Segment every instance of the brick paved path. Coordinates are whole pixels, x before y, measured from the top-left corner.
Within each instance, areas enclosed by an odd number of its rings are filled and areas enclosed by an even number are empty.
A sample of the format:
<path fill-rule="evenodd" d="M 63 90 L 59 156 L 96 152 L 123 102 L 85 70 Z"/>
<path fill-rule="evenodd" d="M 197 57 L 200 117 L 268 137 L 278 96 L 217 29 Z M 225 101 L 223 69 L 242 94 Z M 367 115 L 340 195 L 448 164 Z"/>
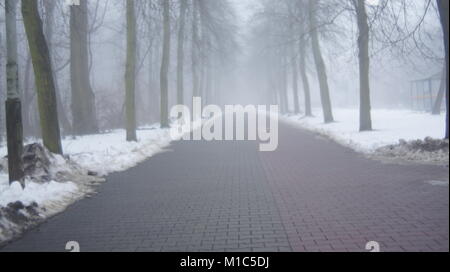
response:
<path fill-rule="evenodd" d="M 365 244 L 372 240 L 379 241 L 382 251 L 449 251 L 449 188 L 425 184 L 425 180 L 443 180 L 449 173 L 445 167 L 387 164 L 367 159 L 348 149 L 304 131 L 280 123 L 280 145 L 276 152 L 260 153 L 256 142 L 177 142 L 170 148 L 174 151 L 158 155 L 128 171 L 111 175 L 106 183 L 100 186 L 96 196 L 79 202 L 2 250 L 9 251 L 63 251 L 67 241 L 79 241 L 82 251 L 364 251 Z"/>

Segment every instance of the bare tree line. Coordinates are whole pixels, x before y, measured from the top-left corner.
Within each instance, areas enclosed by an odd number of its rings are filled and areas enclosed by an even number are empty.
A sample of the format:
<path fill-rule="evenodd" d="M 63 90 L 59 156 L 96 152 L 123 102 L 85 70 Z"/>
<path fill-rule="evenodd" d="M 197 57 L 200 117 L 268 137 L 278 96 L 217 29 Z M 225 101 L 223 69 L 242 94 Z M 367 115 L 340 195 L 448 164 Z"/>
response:
<path fill-rule="evenodd" d="M 280 104 L 281 110 L 286 113 L 290 111 L 287 101 L 291 97 L 294 113 L 300 113 L 298 79 L 302 80 L 303 98 L 305 104 L 302 111 L 307 116 L 311 116 L 311 76 L 316 76 L 325 124 L 334 122 L 333 109 L 330 94 L 334 91 L 330 89 L 328 71 L 323 51 L 324 45 L 329 46 L 337 45 L 343 39 L 351 39 L 355 40 L 359 70 L 359 81 L 360 131 L 369 131 L 373 129 L 371 114 L 371 58 L 387 50 L 394 52 L 401 58 L 407 58 L 415 50 L 424 58 L 436 60 L 436 65 L 441 65 L 448 60 L 448 49 L 445 53 L 445 58 L 438 50 L 428 47 L 424 40 L 424 36 L 432 37 L 424 26 L 425 17 L 433 15 L 432 11 L 437 11 L 436 15 L 442 22 L 441 32 L 444 42 L 448 42 L 448 26 L 445 21 L 448 16 L 448 3 L 444 1 L 406 1 L 402 0 L 394 1 L 380 0 L 373 4 L 365 0 L 350 0 L 346 1 L 288 0 L 277 1 L 261 0 L 260 10 L 253 16 L 253 41 L 255 54 L 269 55 L 264 64 L 267 68 L 263 73 L 267 73 L 269 90 L 276 90 L 276 97 L 270 91 L 268 100 L 272 103 Z M 442 99 L 445 92 L 448 102 L 448 87 L 442 86 L 435 104 L 436 113 L 442 104 Z M 292 94 L 288 94 L 287 79 L 290 75 L 292 81 L 291 86 Z M 408 18 L 414 13 L 418 13 L 419 19 L 413 21 Z M 357 32 L 350 31 L 352 24 L 356 26 Z M 448 121 L 446 127 L 446 138 L 448 138 Z"/>
<path fill-rule="evenodd" d="M 139 0 L 104 0 L 102 4 L 81 0 L 79 5 L 65 6 L 64 1 L 4 0 L 5 19 L 0 21 L 5 25 L 8 50 L 1 53 L 7 55 L 8 100 L 6 111 L 11 181 L 20 180 L 23 176 L 21 156 L 24 139 L 22 129 L 25 125 L 26 135 L 41 137 L 46 148 L 55 153 L 62 154 L 61 135 L 83 135 L 99 133 L 101 129 L 115 128 L 117 119 L 121 119 L 126 131 L 126 141 L 137 141 L 136 131 L 138 124 L 137 113 L 148 110 L 136 106 L 159 108 L 160 125 L 164 128 L 169 126 L 169 98 L 173 97 L 180 103 L 190 96 L 202 96 L 212 100 L 215 93 L 212 76 L 217 77 L 230 57 L 226 55 L 234 49 L 226 46 L 234 46 L 233 13 L 230 3 L 199 0 L 176 1 L 166 0 L 145 1 Z M 93 79 L 92 68 L 95 64 L 92 49 L 92 41 L 97 31 L 107 28 L 121 36 L 126 48 L 123 81 L 123 95 L 122 110 L 117 110 L 117 103 L 108 105 L 108 101 L 120 101 L 120 97 L 108 98 L 101 102 L 91 84 Z M 123 23 L 116 28 L 104 22 L 106 14 L 112 10 L 123 17 Z M 143 91 L 137 92 L 137 86 L 148 91 L 149 103 L 139 103 Z M 192 92 L 186 92 L 188 83 L 184 79 L 186 74 L 191 74 Z M 193 73 L 190 72 L 185 63 L 191 53 Z M 176 40 L 178 44 L 176 55 L 172 50 L 171 44 Z M 171 76 L 172 66 L 176 66 L 177 75 L 175 80 Z M 142 84 L 138 77 L 148 77 L 148 85 Z M 106 123 L 98 117 L 111 114 L 115 116 L 106 119 Z M 154 113 L 144 123 L 150 124 L 155 117 L 154 111 L 148 111 Z M 24 60 L 22 66 L 17 53 L 18 49 Z M 23 32 L 15 25 L 23 22 Z M 142 32 L 148 35 L 149 39 L 141 39 Z M 70 71 L 63 77 L 59 76 L 66 70 Z M 153 102 L 160 96 L 158 106 Z M 172 88 L 172 81 L 176 82 L 176 88 Z M 23 87 L 18 83 L 23 78 Z M 21 107 L 23 99 L 26 107 Z M 159 86 L 153 83 L 159 80 Z M 39 117 L 34 119 L 36 111 Z M 144 75 L 145 68 L 149 72 Z M 40 128 L 36 132 L 33 127 Z M 122 46 L 120 41 L 117 46 Z"/>
<path fill-rule="evenodd" d="M 229 0 L 110 0 L 94 1 L 80 0 L 80 5 L 65 6 L 64 1 L 42 0 L 6 0 L 1 3 L 5 11 L 0 17 L 0 23 L 6 34 L 0 41 L 0 62 L 5 71 L 0 70 L 0 80 L 7 79 L 5 115 L 9 160 L 11 181 L 20 180 L 23 174 L 20 155 L 25 136 L 41 137 L 45 146 L 53 153 L 62 154 L 61 135 L 79 136 L 99 133 L 109 129 L 126 128 L 126 141 L 138 141 L 136 131 L 139 126 L 158 120 L 162 128 L 170 126 L 169 113 L 170 104 L 188 104 L 193 96 L 201 96 L 205 103 L 219 103 L 221 97 L 226 91 L 221 83 L 234 66 L 240 49 L 235 10 Z M 292 103 L 294 113 L 304 113 L 307 118 L 312 115 L 312 93 L 319 93 L 325 123 L 334 123 L 332 92 L 329 81 L 329 63 L 324 48 L 338 44 L 341 39 L 351 39 L 356 46 L 359 80 L 360 132 L 373 130 L 371 114 L 371 59 L 382 50 L 396 50 L 406 56 L 414 47 L 423 57 L 436 59 L 436 63 L 446 63 L 445 70 L 448 75 L 448 0 L 423 0 L 423 8 L 419 8 L 404 0 L 393 1 L 381 0 L 375 6 L 364 0 L 259 0 L 260 7 L 251 19 L 251 32 L 247 41 L 253 55 L 248 57 L 255 62 L 258 84 L 264 87 L 264 94 L 266 103 L 279 104 L 283 113 L 288 113 Z M 110 75 L 108 80 L 116 82 L 117 90 L 99 90 L 96 86 L 94 41 L 106 31 L 116 38 L 95 47 L 110 46 L 117 48 L 121 55 L 109 57 L 119 59 L 117 69 L 122 75 L 119 80 Z M 433 10 L 440 21 L 445 50 L 445 58 L 424 43 L 426 32 L 423 25 L 425 16 L 432 16 Z M 411 9 L 423 16 L 413 23 L 406 21 Z M 443 100 L 444 94 L 448 105 L 448 76 L 439 96 Z M 339 19 L 357 27 L 355 33 L 340 24 Z M 113 22 L 107 20 L 109 14 L 115 14 Z M 448 112 L 447 108 L 446 138 L 448 138 Z"/>

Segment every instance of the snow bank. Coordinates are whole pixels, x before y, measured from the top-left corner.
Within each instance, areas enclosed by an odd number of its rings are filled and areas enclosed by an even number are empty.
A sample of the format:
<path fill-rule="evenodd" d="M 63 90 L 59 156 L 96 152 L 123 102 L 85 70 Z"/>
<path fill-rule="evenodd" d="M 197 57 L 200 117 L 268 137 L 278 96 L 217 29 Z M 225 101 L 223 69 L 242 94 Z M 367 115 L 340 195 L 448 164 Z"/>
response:
<path fill-rule="evenodd" d="M 81 198 L 86 194 L 92 191 L 92 186 L 99 178 L 88 175 L 87 171 L 63 156 L 56 155 L 48 154 L 48 170 L 46 166 L 39 165 L 37 171 L 38 176 L 31 174 L 25 178 L 25 188 L 18 182 L 9 185 L 8 174 L 2 171 L 0 173 L 0 244 L 18 235 L 29 227 L 40 222 L 46 218 L 64 210 L 69 205 Z M 1 159 L 0 164 L 3 169 L 7 168 L 7 163 L 6 159 Z M 39 173 L 49 171 L 45 178 Z"/>
<path fill-rule="evenodd" d="M 67 182 L 63 183 L 54 181 L 50 181 L 49 183 L 44 183 L 40 184 L 27 180 L 25 189 L 22 189 L 21 185 L 17 182 L 13 183 L 10 187 L 7 181 L 8 179 L 7 174 L 0 174 L 0 206 L 6 207 L 10 203 L 21 201 L 26 207 L 35 203 L 41 206 L 45 205 L 47 201 L 60 201 L 66 196 L 76 192 L 78 188 L 73 182 Z"/>
<path fill-rule="evenodd" d="M 427 113 L 404 110 L 390 110 L 376 109 L 372 110 L 372 118 L 374 131 L 364 132 L 359 132 L 359 109 L 345 109 L 339 108 L 334 110 L 335 123 L 328 124 L 324 124 L 321 109 L 314 109 L 314 113 L 315 117 L 306 117 L 298 115 L 283 116 L 281 120 L 289 124 L 303 128 L 320 134 L 328 137 L 343 145 L 347 146 L 359 152 L 370 153 L 374 153 L 379 149 L 386 146 L 399 144 L 400 140 L 410 141 L 429 137 L 441 140 L 444 136 L 445 126 L 445 115 L 435 116 Z"/>
<path fill-rule="evenodd" d="M 122 171 L 130 168 L 150 157 L 163 151 L 171 142 L 171 140 L 168 129 L 161 129 L 154 127 L 148 127 L 137 130 L 138 142 L 125 142 L 125 131 L 117 130 L 107 134 L 83 136 L 63 141 L 63 147 L 65 154 L 69 155 L 71 159 L 78 163 L 81 166 L 100 175 L 105 175 L 113 172 Z"/>
<path fill-rule="evenodd" d="M 449 159 L 449 141 L 441 139 L 433 139 L 428 137 L 423 140 L 416 140 L 408 141 L 400 140 L 399 144 L 385 146 L 377 149 L 376 154 L 384 157 L 385 158 L 402 158 L 411 161 L 418 161 L 432 163 L 436 163 L 441 164 L 448 165 Z"/>
<path fill-rule="evenodd" d="M 117 130 L 104 134 L 75 137 L 71 139 L 67 139 L 63 141 L 63 150 L 71 159 L 84 168 L 103 176 L 113 172 L 118 172 L 126 170 L 136 165 L 154 155 L 165 151 L 165 148 L 169 146 L 172 141 L 180 139 L 184 133 L 188 133 L 191 131 L 181 131 L 176 135 L 170 135 L 170 129 L 161 129 L 159 123 L 148 127 L 141 127 L 137 132 L 138 142 L 125 142 L 126 131 L 122 130 Z M 192 129 L 198 129 L 204 121 L 200 120 L 191 124 Z"/>

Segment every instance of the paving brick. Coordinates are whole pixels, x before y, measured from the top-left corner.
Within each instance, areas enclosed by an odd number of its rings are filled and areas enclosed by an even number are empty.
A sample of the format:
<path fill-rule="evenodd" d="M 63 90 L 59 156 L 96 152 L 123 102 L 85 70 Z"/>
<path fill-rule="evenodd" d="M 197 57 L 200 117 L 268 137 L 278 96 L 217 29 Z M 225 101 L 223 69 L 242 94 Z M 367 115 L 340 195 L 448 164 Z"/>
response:
<path fill-rule="evenodd" d="M 280 123 L 278 151 L 272 152 L 258 152 L 258 143 L 242 141 L 230 142 L 175 142 L 171 148 L 173 152 L 159 154 L 130 170 L 108 176 L 107 182 L 98 187 L 98 195 L 78 202 L 61 214 L 25 234 L 23 238 L 1 249 L 5 251 L 63 251 L 67 241 L 79 241 L 82 251 L 212 251 L 216 252 L 255 251 L 365 251 L 365 244 L 372 240 L 379 241 L 382 251 L 449 251 L 449 189 L 425 184 L 424 180 L 439 180 L 448 176 L 448 168 L 428 165 L 400 165 L 374 161 L 330 141 L 316 137 L 307 132 Z"/>

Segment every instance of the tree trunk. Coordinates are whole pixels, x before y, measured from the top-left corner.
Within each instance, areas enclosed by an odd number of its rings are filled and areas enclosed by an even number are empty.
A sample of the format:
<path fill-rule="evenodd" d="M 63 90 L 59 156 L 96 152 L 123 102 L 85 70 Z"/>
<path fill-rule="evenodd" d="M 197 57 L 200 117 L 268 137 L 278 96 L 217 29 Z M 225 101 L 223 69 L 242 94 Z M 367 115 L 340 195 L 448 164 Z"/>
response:
<path fill-rule="evenodd" d="M 160 76 L 161 96 L 161 127 L 165 128 L 169 127 L 168 104 L 168 75 L 170 59 L 170 9 L 169 0 L 163 0 L 163 45 L 162 60 Z"/>
<path fill-rule="evenodd" d="M 202 107 L 205 106 L 205 75 L 206 61 L 206 57 L 204 54 L 204 46 L 201 46 L 199 51 L 203 53 L 202 54 L 200 57 L 200 66 L 199 85 L 199 92 L 200 96 L 202 99 Z"/>
<path fill-rule="evenodd" d="M 187 6 L 187 0 L 180 0 L 181 3 L 180 8 L 179 26 L 178 35 L 177 63 L 177 104 L 182 105 L 184 104 L 184 51 L 185 29 L 185 21 Z"/>
<path fill-rule="evenodd" d="M 33 99 L 30 81 L 31 73 L 31 57 L 28 53 L 27 55 L 23 82 L 23 93 L 22 97 L 23 105 L 22 110 L 24 134 L 26 138 L 27 134 L 28 136 L 32 135 L 32 124 L 30 116 L 31 106 Z"/>
<path fill-rule="evenodd" d="M 370 92 L 369 71 L 370 67 L 369 46 L 369 29 L 367 13 L 366 14 L 365 0 L 355 0 L 358 27 L 359 31 L 358 41 L 359 55 L 359 66 L 360 88 L 360 131 L 368 131 L 372 130 L 371 109 Z"/>
<path fill-rule="evenodd" d="M 70 67 L 71 73 L 72 104 L 73 128 L 73 134 L 80 135 L 93 134 L 98 133 L 98 127 L 95 110 L 95 97 L 90 84 L 89 74 L 88 25 L 88 8 L 87 0 L 80 0 L 80 5 L 72 5 L 70 8 L 70 33 L 71 63 Z"/>
<path fill-rule="evenodd" d="M 125 76 L 126 88 L 126 137 L 127 141 L 137 141 L 136 130 L 136 121 L 135 98 L 136 67 L 136 24 L 135 9 L 134 0 L 127 0 L 126 7 L 127 37 L 127 49 L 126 72 Z"/>
<path fill-rule="evenodd" d="M 192 27 L 192 55 L 191 53 L 192 61 L 192 72 L 193 92 L 193 96 L 196 97 L 200 96 L 199 84 L 198 71 L 198 57 L 199 59 L 198 53 L 199 55 L 198 49 L 199 45 L 198 28 L 198 0 L 193 0 L 193 9 L 192 14 L 193 12 Z"/>
<path fill-rule="evenodd" d="M 297 114 L 301 113 L 300 112 L 299 98 L 298 89 L 298 76 L 297 57 L 295 51 L 295 44 L 293 44 L 292 47 L 291 57 L 292 73 L 292 81 L 293 79 L 292 86 L 293 90 L 294 108 L 294 112 Z"/>
<path fill-rule="evenodd" d="M 300 73 L 302 80 L 303 88 L 304 92 L 305 106 L 305 115 L 309 117 L 310 116 L 312 116 L 311 96 L 310 92 L 309 81 L 306 70 L 306 65 L 305 44 L 305 40 L 302 38 L 300 41 L 300 62 L 299 60 Z"/>
<path fill-rule="evenodd" d="M 148 84 L 149 88 L 148 97 L 148 114 L 150 115 L 150 119 L 153 114 L 154 103 L 156 99 L 155 94 L 153 71 L 154 72 L 153 66 L 154 52 L 153 45 L 151 45 L 151 47 L 149 51 L 148 60 Z M 151 27 L 150 30 L 151 32 Z"/>
<path fill-rule="evenodd" d="M 321 99 L 324 118 L 324 123 L 330 123 L 334 121 L 332 110 L 330 95 L 325 63 L 323 59 L 319 41 L 318 32 L 317 27 L 318 27 L 316 15 L 316 11 L 319 1 L 320 0 L 309 0 L 309 15 L 311 31 L 310 33 L 311 37 L 312 49 L 314 57 L 318 78 L 320 89 L 320 93 Z"/>
<path fill-rule="evenodd" d="M 296 48 L 296 44 L 297 43 L 293 42 L 290 46 L 290 53 L 292 73 L 292 86 L 294 105 L 294 113 L 299 115 L 300 111 L 300 104 L 298 90 L 298 72 Z M 293 16 L 289 10 L 289 22 L 290 20 L 289 32 L 293 38 L 294 37 L 295 37 Z"/>
<path fill-rule="evenodd" d="M 54 68 L 54 60 L 52 57 L 53 46 L 52 45 L 54 30 L 53 32 L 54 17 L 54 13 L 56 6 L 56 1 L 43 1 L 45 9 L 44 32 L 48 45 L 51 59 L 52 63 L 52 68 Z M 58 84 L 58 77 L 53 70 L 55 86 L 57 103 L 58 107 L 58 113 L 60 117 L 61 125 L 65 133 L 71 133 L 71 127 L 70 122 L 64 109 Z"/>
<path fill-rule="evenodd" d="M 159 43 L 156 38 L 156 23 L 154 29 L 152 26 L 153 20 L 147 20 L 148 36 L 149 41 L 148 42 L 150 47 L 149 51 L 148 60 L 148 64 L 149 68 L 148 73 L 149 82 L 148 103 L 149 122 L 152 123 L 159 119 L 160 108 L 160 104 L 159 100 L 160 94 L 159 88 L 156 83 L 156 82 L 160 83 L 155 79 L 156 70 L 160 70 L 155 68 L 155 63 L 159 63 L 157 56 L 159 53 Z M 152 5 L 148 5 L 149 11 L 147 12 L 151 13 L 153 8 Z"/>
<path fill-rule="evenodd" d="M 3 127 L 1 124 L 3 124 L 3 117 L 2 112 L 3 114 L 3 109 L 1 106 L 2 104 L 0 103 L 0 143 L 4 142 L 3 141 Z M 3 50 L 3 46 L 2 35 L 0 35 L 0 66 L 3 66 L 3 54 L 2 56 Z M 0 100 L 4 99 L 3 98 L 3 95 L 4 93 L 2 89 L 2 84 L 0 84 Z M 2 74 L 0 71 L 0 82 L 2 82 L 3 78 L 2 79 Z"/>
<path fill-rule="evenodd" d="M 444 39 L 445 52 L 446 72 L 446 108 L 447 106 L 446 113 L 447 117 L 446 118 L 446 124 L 445 139 L 449 139 L 449 76 L 448 78 L 449 70 L 449 0 L 437 0 L 438 8 L 440 16 L 440 19 L 442 27 Z"/>
<path fill-rule="evenodd" d="M 34 69 L 37 93 L 38 97 L 38 103 L 42 135 L 44 146 L 54 153 L 62 154 L 62 150 L 58 117 L 55 88 L 52 71 L 48 47 L 44 36 L 42 22 L 38 10 L 37 1 L 33 0 L 22 0 L 22 14 Z"/>
<path fill-rule="evenodd" d="M 5 16 L 7 49 L 7 65 L 6 69 L 7 77 L 7 98 L 5 106 L 6 112 L 7 147 L 8 151 L 8 164 L 9 182 L 19 181 L 24 188 L 23 176 L 24 177 L 22 156 L 23 148 L 23 130 L 21 108 L 20 92 L 19 88 L 18 67 L 17 38 L 16 16 L 17 0 L 5 0 Z"/>
<path fill-rule="evenodd" d="M 284 113 L 288 113 L 289 111 L 289 107 L 287 95 L 287 64 L 285 50 L 283 50 L 281 58 L 280 67 L 280 79 L 279 77 L 280 83 L 280 94 L 281 112 Z"/>

